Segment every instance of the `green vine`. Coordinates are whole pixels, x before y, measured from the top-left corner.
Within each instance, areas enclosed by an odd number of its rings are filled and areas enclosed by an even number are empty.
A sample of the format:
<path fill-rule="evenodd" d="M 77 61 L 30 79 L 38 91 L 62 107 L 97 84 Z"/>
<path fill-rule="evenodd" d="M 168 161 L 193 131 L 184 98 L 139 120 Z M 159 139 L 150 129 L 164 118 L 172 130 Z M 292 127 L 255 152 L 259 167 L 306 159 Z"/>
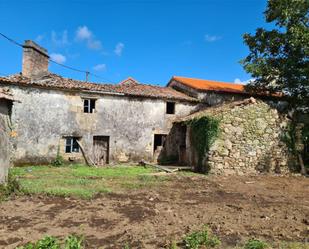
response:
<path fill-rule="evenodd" d="M 296 126 L 293 121 L 292 123 L 288 124 L 287 128 L 284 133 L 282 137 L 282 141 L 287 145 L 288 149 L 291 153 L 295 155 L 296 153 Z"/>
<path fill-rule="evenodd" d="M 203 167 L 202 162 L 205 155 L 209 150 L 211 146 L 217 137 L 219 132 L 219 120 L 216 119 L 212 117 L 204 116 L 203 117 L 197 118 L 194 119 L 187 122 L 187 124 L 191 127 L 192 135 L 192 139 L 193 145 L 198 155 L 198 171 L 203 171 Z"/>

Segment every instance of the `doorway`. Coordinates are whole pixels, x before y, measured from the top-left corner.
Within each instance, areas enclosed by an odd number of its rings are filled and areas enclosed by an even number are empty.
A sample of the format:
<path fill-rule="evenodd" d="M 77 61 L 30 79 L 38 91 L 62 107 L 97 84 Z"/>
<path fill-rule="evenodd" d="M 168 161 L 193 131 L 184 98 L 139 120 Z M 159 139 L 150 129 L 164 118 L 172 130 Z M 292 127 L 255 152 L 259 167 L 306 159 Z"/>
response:
<path fill-rule="evenodd" d="M 93 153 L 94 163 L 99 166 L 103 166 L 109 163 L 109 136 L 94 136 L 93 139 Z"/>

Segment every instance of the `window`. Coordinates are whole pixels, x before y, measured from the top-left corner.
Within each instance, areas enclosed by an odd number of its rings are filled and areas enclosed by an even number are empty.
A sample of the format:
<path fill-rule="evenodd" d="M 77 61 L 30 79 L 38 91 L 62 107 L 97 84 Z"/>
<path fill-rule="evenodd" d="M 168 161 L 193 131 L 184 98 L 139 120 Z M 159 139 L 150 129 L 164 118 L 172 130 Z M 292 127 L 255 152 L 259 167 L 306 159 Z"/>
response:
<path fill-rule="evenodd" d="M 93 113 L 93 110 L 95 110 L 95 104 L 96 100 L 94 99 L 84 99 L 84 113 Z"/>
<path fill-rule="evenodd" d="M 65 151 L 66 153 L 79 152 L 79 146 L 77 142 L 78 138 L 74 137 L 68 137 L 66 138 L 66 142 Z"/>
<path fill-rule="evenodd" d="M 166 102 L 166 114 L 175 114 L 175 103 L 173 102 Z"/>

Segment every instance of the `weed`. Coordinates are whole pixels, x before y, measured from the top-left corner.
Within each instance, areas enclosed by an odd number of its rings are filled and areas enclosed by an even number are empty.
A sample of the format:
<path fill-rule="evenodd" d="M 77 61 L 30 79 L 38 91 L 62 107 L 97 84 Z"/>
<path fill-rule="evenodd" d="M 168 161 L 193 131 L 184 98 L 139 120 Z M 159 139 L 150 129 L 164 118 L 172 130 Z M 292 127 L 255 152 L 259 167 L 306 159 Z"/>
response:
<path fill-rule="evenodd" d="M 65 242 L 65 246 L 64 249 L 80 249 L 84 248 L 83 243 L 84 240 L 82 236 L 78 236 L 70 235 L 66 238 Z"/>
<path fill-rule="evenodd" d="M 244 247 L 244 249 L 264 249 L 268 248 L 268 244 L 264 242 L 257 239 L 249 239 L 251 240 L 247 241 Z"/>
<path fill-rule="evenodd" d="M 52 236 L 46 236 L 43 238 L 34 243 L 28 243 L 24 246 L 16 247 L 16 249 L 82 249 L 84 248 L 83 243 L 83 237 L 81 236 L 80 236 L 71 235 L 67 236 L 64 242 L 65 243 L 60 243 L 60 241 L 56 238 Z"/>
<path fill-rule="evenodd" d="M 19 183 L 17 179 L 13 174 L 9 173 L 7 183 L 4 184 L 0 184 L 0 201 L 10 196 L 11 194 L 20 192 L 21 190 L 20 184 Z"/>
<path fill-rule="evenodd" d="M 130 243 L 126 243 L 123 248 L 124 249 L 131 249 L 130 245 L 128 244 Z"/>
<path fill-rule="evenodd" d="M 222 243 L 220 241 L 216 236 L 210 234 L 206 225 L 203 230 L 194 232 L 188 235 L 184 238 L 185 246 L 188 249 L 197 249 L 201 246 L 205 246 L 207 248 L 214 248 Z"/>
<path fill-rule="evenodd" d="M 60 145 L 58 145 L 57 153 L 56 158 L 51 164 L 52 164 L 52 166 L 58 167 L 63 165 L 64 161 L 63 158 L 60 153 Z"/>

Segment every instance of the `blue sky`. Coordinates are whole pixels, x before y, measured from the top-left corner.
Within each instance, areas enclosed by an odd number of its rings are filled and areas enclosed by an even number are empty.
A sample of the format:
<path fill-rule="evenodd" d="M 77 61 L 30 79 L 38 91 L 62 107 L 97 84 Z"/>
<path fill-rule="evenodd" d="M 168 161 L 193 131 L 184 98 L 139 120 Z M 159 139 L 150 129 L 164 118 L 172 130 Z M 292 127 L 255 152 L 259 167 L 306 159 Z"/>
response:
<path fill-rule="evenodd" d="M 242 34 L 246 32 L 254 32 L 257 27 L 265 26 L 263 12 L 266 6 L 266 0 L 169 0 L 101 0 L 73 0 L 69 1 L 47 0 L 36 1 L 32 0 L 17 1 L 11 0 L 0 0 L 0 31 L 21 43 L 27 39 L 32 39 L 47 49 L 54 59 L 67 65 L 84 70 L 88 70 L 100 76 L 100 80 L 91 76 L 90 81 L 101 82 L 118 82 L 131 75 L 140 82 L 164 85 L 174 75 L 233 82 L 237 79 L 245 81 L 251 78 L 246 73 L 238 62 L 248 54 L 248 49 L 243 43 Z M 0 75 L 5 75 L 21 71 L 22 50 L 0 37 Z M 50 71 L 75 79 L 84 79 L 86 75 L 65 69 L 56 65 L 50 65 Z"/>

